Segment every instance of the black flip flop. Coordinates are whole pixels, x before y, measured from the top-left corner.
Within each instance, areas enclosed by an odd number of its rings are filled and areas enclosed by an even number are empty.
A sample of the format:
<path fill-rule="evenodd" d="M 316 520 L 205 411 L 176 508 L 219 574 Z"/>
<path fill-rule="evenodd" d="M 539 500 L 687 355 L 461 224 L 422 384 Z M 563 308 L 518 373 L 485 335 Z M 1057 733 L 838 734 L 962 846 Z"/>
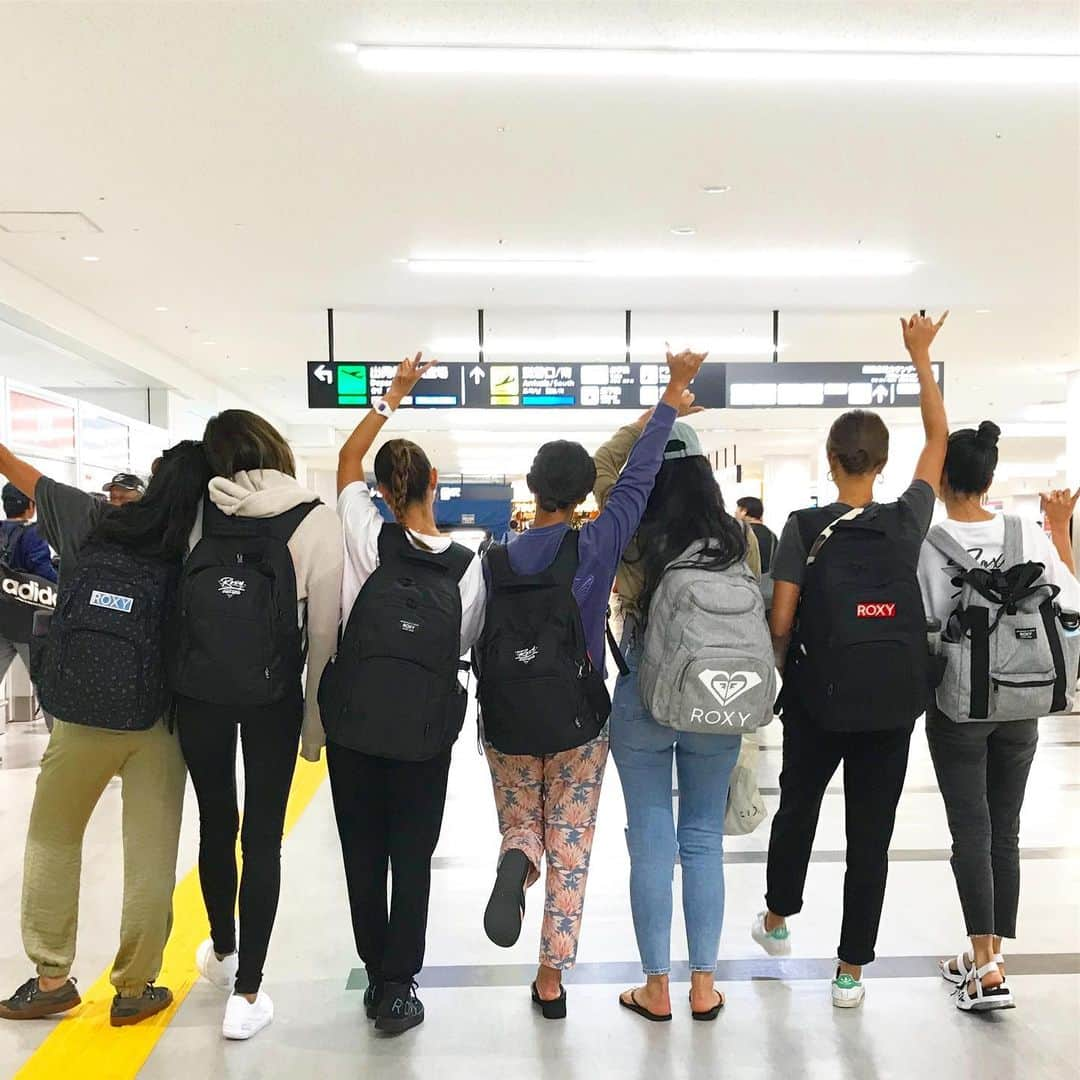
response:
<path fill-rule="evenodd" d="M 623 1007 L 652 1022 L 670 1022 L 672 1019 L 672 1014 L 657 1014 L 652 1012 L 638 1002 L 636 996 L 636 989 L 630 991 L 630 1002 L 626 1001 L 622 995 L 619 996 L 619 1004 Z"/>
<path fill-rule="evenodd" d="M 726 1002 L 723 994 L 719 991 L 714 991 L 719 999 L 717 1004 L 712 1009 L 701 1011 L 692 1011 L 692 1020 L 706 1022 L 715 1021 Z"/>

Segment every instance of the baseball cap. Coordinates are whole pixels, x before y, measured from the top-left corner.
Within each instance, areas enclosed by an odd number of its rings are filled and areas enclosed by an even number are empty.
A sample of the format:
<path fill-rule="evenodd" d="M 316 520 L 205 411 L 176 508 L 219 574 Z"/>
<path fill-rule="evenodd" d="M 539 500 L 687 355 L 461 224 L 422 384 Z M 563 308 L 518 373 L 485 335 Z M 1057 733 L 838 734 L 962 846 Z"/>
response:
<path fill-rule="evenodd" d="M 3 487 L 1 496 L 4 514 L 9 518 L 15 518 L 26 512 L 32 500 L 13 484 L 8 482 Z"/>
<path fill-rule="evenodd" d="M 699 437 L 694 429 L 688 424 L 682 421 L 676 421 L 673 427 L 664 452 L 664 460 L 672 460 L 700 456 L 704 456 Z"/>
<path fill-rule="evenodd" d="M 145 492 L 145 483 L 139 476 L 129 473 L 117 473 L 109 482 L 105 484 L 102 490 L 108 493 L 112 488 L 117 487 L 125 490 Z"/>

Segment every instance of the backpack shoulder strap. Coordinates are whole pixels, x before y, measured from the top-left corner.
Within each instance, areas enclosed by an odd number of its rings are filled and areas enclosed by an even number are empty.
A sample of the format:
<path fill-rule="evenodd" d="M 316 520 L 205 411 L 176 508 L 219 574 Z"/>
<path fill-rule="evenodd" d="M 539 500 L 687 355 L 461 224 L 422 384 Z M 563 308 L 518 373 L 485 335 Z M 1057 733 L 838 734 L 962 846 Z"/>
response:
<path fill-rule="evenodd" d="M 1020 518 L 1014 515 L 1004 515 L 1004 538 L 1003 551 L 1006 568 L 1016 565 L 1024 561 L 1023 542 L 1023 530 Z"/>
<path fill-rule="evenodd" d="M 556 582 L 571 585 L 576 575 L 579 564 L 579 543 L 580 533 L 571 527 L 564 536 L 554 560 L 547 571 Z"/>
<path fill-rule="evenodd" d="M 322 503 L 319 499 L 300 504 L 283 513 L 270 518 L 251 518 L 228 515 L 219 509 L 208 495 L 204 500 L 203 515 L 203 535 L 208 537 L 247 538 L 264 536 L 279 539 L 282 543 L 287 544 L 299 526 L 314 509 Z"/>
<path fill-rule="evenodd" d="M 16 522 L 5 528 L 4 544 L 0 552 L 0 560 L 9 565 L 21 540 L 28 528 L 27 524 Z"/>
<path fill-rule="evenodd" d="M 852 521 L 861 516 L 867 508 L 862 506 L 850 510 L 829 523 L 820 533 L 807 551 L 806 566 L 812 566 L 818 558 L 823 547 L 841 524 L 847 522 Z"/>
<path fill-rule="evenodd" d="M 443 555 L 447 562 L 449 571 L 452 578 L 456 583 L 460 582 L 471 565 L 475 555 L 468 547 L 454 541 Z"/>
<path fill-rule="evenodd" d="M 933 548 L 946 557 L 949 562 L 964 571 L 978 570 L 978 564 L 949 531 L 940 524 L 930 529 L 927 535 L 927 540 Z"/>

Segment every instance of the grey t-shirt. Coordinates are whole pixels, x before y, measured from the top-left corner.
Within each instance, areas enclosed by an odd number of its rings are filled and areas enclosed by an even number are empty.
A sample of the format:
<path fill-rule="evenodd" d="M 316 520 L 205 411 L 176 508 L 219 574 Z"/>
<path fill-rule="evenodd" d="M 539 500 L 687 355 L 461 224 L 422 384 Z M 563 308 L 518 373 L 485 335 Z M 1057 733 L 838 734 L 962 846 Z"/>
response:
<path fill-rule="evenodd" d="M 76 564 L 79 551 L 108 508 L 108 504 L 78 489 L 44 476 L 37 483 L 34 496 L 38 510 L 38 519 L 42 534 L 60 556 L 60 576 L 62 581 Z"/>
<path fill-rule="evenodd" d="M 894 504 L 885 504 L 884 509 L 894 509 L 899 517 L 901 542 L 913 567 L 917 566 L 922 543 L 930 527 L 936 498 L 930 484 L 916 479 Z M 808 552 L 804 544 L 796 516 L 792 513 L 784 527 L 772 566 L 773 580 L 787 582 L 802 586 L 804 578 Z M 839 518 L 852 509 L 849 505 L 837 502 L 823 508 L 822 519 L 828 512 L 830 521 Z"/>

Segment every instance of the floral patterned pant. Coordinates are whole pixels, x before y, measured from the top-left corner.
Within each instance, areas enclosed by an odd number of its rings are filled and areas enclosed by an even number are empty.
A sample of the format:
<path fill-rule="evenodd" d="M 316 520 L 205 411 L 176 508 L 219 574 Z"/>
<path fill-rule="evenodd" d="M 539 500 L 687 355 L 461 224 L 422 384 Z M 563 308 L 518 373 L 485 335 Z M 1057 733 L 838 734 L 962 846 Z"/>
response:
<path fill-rule="evenodd" d="M 501 855 L 512 849 L 523 851 L 531 865 L 527 886 L 539 880 L 541 860 L 547 855 L 545 911 L 540 946 L 540 965 L 562 970 L 573 968 L 577 954 L 587 877 L 602 781 L 608 754 L 607 733 L 576 749 L 544 757 L 504 755 L 487 746 L 502 840 Z"/>

